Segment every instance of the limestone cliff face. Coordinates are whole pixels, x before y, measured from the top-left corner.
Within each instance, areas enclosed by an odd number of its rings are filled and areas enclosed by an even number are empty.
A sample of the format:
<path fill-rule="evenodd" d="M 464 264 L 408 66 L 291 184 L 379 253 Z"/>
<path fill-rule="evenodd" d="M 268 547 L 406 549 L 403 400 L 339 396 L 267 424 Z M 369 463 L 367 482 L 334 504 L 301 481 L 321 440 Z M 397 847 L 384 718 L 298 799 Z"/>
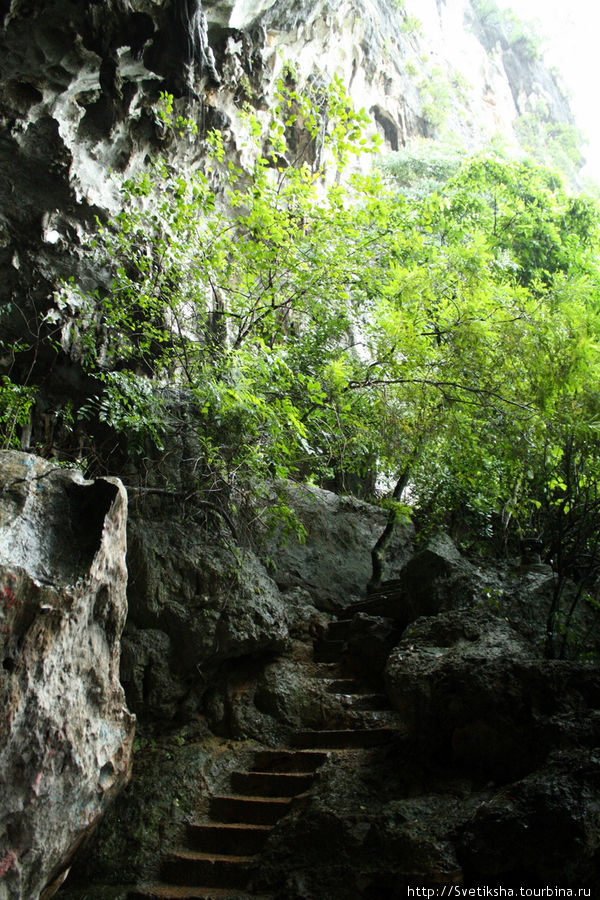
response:
<path fill-rule="evenodd" d="M 0 5 L 0 296 L 5 334 L 16 338 L 26 322 L 31 330 L 59 279 L 73 274 L 87 285 L 96 284 L 102 274 L 91 269 L 81 248 L 83 234 L 95 227 L 95 218 L 118 204 L 117 184 L 109 175 L 134 171 L 150 153 L 169 152 L 161 125 L 153 110 L 161 90 L 174 93 L 180 108 L 199 122 L 199 139 L 189 146 L 184 165 L 194 166 L 203 155 L 202 137 L 210 127 L 222 128 L 230 155 L 241 150 L 240 108 L 248 103 L 266 119 L 277 79 L 284 70 L 293 69 L 300 88 L 308 82 L 339 75 L 357 104 L 369 111 L 389 150 L 398 148 L 413 136 L 457 135 L 472 149 L 498 132 L 511 138 L 515 118 L 542 103 L 556 121 L 570 122 L 569 108 L 554 79 L 532 55 L 481 17 L 473 0 L 297 0 L 285 4 L 266 0 L 100 0 L 86 5 L 72 0 L 4 0 Z M 69 391 L 68 375 L 62 372 L 62 389 Z"/>

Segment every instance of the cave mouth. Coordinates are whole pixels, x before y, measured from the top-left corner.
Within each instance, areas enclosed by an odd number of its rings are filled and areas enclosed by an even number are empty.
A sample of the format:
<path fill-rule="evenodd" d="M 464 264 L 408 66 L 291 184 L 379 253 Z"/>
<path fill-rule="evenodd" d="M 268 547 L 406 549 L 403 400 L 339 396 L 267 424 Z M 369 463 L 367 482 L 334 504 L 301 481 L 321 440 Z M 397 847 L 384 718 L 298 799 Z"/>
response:
<path fill-rule="evenodd" d="M 105 479 L 99 479 L 91 484 L 70 483 L 66 488 L 69 505 L 69 512 L 73 559 L 77 568 L 89 569 L 101 543 L 104 523 L 118 492 L 118 487 Z"/>

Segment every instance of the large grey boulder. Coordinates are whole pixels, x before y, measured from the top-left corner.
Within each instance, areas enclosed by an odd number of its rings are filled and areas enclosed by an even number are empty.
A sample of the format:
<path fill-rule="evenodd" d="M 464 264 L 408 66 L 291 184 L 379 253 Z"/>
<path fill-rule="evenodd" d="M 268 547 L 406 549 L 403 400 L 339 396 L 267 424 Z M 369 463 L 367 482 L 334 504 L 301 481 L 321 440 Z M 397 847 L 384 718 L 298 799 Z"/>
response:
<path fill-rule="evenodd" d="M 305 530 L 306 537 L 303 542 L 279 529 L 264 536 L 264 554 L 271 562 L 273 578 L 283 591 L 298 587 L 308 590 L 319 609 L 338 610 L 364 597 L 372 572 L 370 551 L 386 526 L 388 514 L 386 510 L 350 496 L 342 496 L 311 485 L 296 486 L 290 483 L 283 488 L 283 498 L 293 511 Z M 386 577 L 395 578 L 411 554 L 414 529 L 409 525 L 398 527 L 387 550 L 386 559 Z"/>
<path fill-rule="evenodd" d="M 283 650 L 289 635 L 287 609 L 278 589 L 254 553 L 191 522 L 181 525 L 170 518 L 138 518 L 130 522 L 128 559 L 129 571 L 129 619 L 126 632 L 122 676 L 126 691 L 136 711 L 157 722 L 185 712 L 180 704 L 185 695 L 186 710 L 193 716 L 216 671 L 230 660 Z"/>
<path fill-rule="evenodd" d="M 374 751 L 346 751 L 330 758 L 319 771 L 316 789 L 297 801 L 292 810 L 271 834 L 265 846 L 254 885 L 255 893 L 271 892 L 291 900 L 322 897 L 328 900 L 346 900 L 350 898 L 397 898 L 410 896 L 407 889 L 425 885 L 452 884 L 461 873 L 452 842 L 452 832 L 469 814 L 473 801 L 467 796 L 462 810 L 456 798 L 463 787 L 455 781 L 446 783 L 447 797 L 440 791 L 439 776 L 403 758 L 400 766 L 384 750 Z"/>
<path fill-rule="evenodd" d="M 377 591 L 376 612 L 397 622 L 399 627 L 404 627 L 421 616 L 431 616 L 448 609 L 470 607 L 485 591 L 487 578 L 480 569 L 462 555 L 450 537 L 442 532 L 431 537 L 427 544 L 410 557 L 401 568 L 397 577 L 382 584 Z"/>
<path fill-rule="evenodd" d="M 79 472 L 64 470 L 40 458 L 13 451 L 0 452 L 0 900 L 35 900 L 68 866 L 71 855 L 129 779 L 134 719 L 127 710 L 119 678 L 120 637 L 126 615 L 126 571 L 125 562 L 127 497 L 118 479 L 85 480 Z"/>
<path fill-rule="evenodd" d="M 138 520 L 131 522 L 129 532 L 130 618 L 139 628 L 157 628 L 167 633 L 176 646 L 180 665 L 189 670 L 210 661 L 229 659 L 268 649 L 283 649 L 288 633 L 286 613 L 278 589 L 256 556 L 250 551 L 217 538 L 191 522 L 180 528 L 169 519 L 162 521 Z"/>

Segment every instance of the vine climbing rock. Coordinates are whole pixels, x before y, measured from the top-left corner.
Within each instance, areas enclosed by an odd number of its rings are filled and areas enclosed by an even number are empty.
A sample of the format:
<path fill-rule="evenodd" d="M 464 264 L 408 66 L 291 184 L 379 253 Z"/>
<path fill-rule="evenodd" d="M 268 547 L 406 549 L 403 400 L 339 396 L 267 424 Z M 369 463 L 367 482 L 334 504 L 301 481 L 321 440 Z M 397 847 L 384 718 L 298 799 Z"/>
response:
<path fill-rule="evenodd" d="M 0 453 L 0 786 L 0 900 L 32 900 L 50 896 L 68 868 L 70 858 L 110 802 L 128 781 L 135 718 L 128 712 L 119 680 L 120 638 L 126 615 L 126 570 L 125 566 L 127 497 L 118 479 L 84 480 L 80 472 L 65 470 L 35 456 L 6 450 Z"/>

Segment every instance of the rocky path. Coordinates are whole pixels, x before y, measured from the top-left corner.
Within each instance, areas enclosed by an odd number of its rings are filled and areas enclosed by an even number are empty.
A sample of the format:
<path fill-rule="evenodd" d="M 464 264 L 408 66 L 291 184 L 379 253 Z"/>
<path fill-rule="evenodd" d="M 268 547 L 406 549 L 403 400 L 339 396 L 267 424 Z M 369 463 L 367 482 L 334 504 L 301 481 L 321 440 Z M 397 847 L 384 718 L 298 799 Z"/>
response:
<path fill-rule="evenodd" d="M 325 761 L 351 750 L 372 748 L 390 740 L 398 731 L 396 718 L 383 694 L 371 692 L 344 672 L 343 654 L 352 619 L 331 622 L 325 638 L 314 642 L 315 677 L 325 680 L 327 691 L 337 697 L 349 727 L 299 731 L 293 734 L 287 747 L 255 751 L 251 769 L 231 773 L 231 793 L 211 797 L 209 807 L 210 822 L 188 824 L 183 845 L 162 860 L 160 872 L 161 883 L 141 886 L 129 894 L 130 900 L 170 900 L 175 897 L 190 900 L 215 900 L 219 898 L 260 897 L 247 891 L 253 875 L 259 868 L 261 851 L 269 836 L 302 795 L 317 788 L 315 774 Z"/>

